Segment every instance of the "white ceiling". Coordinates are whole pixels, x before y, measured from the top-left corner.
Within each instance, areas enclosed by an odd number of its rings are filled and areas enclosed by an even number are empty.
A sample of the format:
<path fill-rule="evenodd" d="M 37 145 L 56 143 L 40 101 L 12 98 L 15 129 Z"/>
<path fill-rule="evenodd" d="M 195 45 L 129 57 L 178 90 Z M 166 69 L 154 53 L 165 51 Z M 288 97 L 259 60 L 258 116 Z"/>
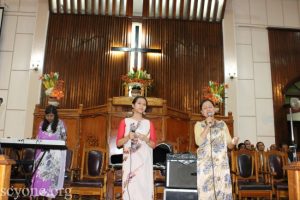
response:
<path fill-rule="evenodd" d="M 188 20 L 196 20 L 214 22 L 223 20 L 224 11 L 226 4 L 226 0 L 49 0 L 49 3 L 51 12 L 58 14 L 91 14 L 98 15 L 121 16 L 133 16 L 153 18 L 183 19 Z M 132 13 L 128 13 L 132 11 Z"/>

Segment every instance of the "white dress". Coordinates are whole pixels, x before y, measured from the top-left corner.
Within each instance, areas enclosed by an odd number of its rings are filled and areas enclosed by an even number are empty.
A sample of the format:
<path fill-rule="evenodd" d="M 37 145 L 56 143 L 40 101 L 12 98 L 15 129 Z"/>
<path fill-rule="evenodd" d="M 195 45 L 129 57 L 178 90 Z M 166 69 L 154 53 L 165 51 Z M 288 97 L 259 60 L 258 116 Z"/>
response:
<path fill-rule="evenodd" d="M 123 200 L 152 200 L 153 198 L 153 149 L 143 141 L 137 138 L 137 142 L 133 142 L 130 140 L 124 144 L 123 149 L 123 165 L 122 188 Z M 135 133 L 145 134 L 150 139 L 150 121 L 146 119 L 139 121 L 130 118 L 126 118 L 122 123 L 121 121 L 120 127 L 124 126 L 124 128 L 118 129 L 124 131 L 124 137 L 127 136 L 132 129 L 136 129 Z"/>

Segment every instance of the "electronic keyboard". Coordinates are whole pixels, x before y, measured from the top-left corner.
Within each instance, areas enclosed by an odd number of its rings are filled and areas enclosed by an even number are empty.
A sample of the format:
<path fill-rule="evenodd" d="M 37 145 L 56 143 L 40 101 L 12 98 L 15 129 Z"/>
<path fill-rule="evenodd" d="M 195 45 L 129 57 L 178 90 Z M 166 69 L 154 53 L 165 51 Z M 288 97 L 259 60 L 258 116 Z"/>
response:
<path fill-rule="evenodd" d="M 62 140 L 51 140 L 31 139 L 26 139 L 8 138 L 0 138 L 0 148 L 14 148 L 19 149 L 26 148 L 45 149 L 45 150 L 54 149 L 60 150 L 67 149 L 66 144 L 66 142 Z"/>

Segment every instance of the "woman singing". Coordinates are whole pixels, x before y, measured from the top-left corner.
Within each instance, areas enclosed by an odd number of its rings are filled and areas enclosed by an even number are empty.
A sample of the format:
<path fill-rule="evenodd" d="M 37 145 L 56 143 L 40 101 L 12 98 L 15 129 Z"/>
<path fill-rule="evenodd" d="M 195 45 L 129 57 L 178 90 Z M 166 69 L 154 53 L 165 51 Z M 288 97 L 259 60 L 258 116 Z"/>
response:
<path fill-rule="evenodd" d="M 201 113 L 206 119 L 203 121 L 196 123 L 194 129 L 195 135 L 195 139 L 196 143 L 199 147 L 197 150 L 197 179 L 198 199 L 201 200 L 207 199 L 208 200 L 228 200 L 232 199 L 232 189 L 231 180 L 228 157 L 227 154 L 227 148 L 232 148 L 236 145 L 238 141 L 238 137 L 231 138 L 227 125 L 224 121 L 219 121 L 214 118 L 215 110 L 213 101 L 207 99 L 201 102 Z"/>
<path fill-rule="evenodd" d="M 132 104 L 133 112 L 133 116 L 122 120 L 119 126 L 118 134 L 116 143 L 118 147 L 123 147 L 123 164 L 122 190 L 123 200 L 153 200 L 153 157 L 152 153 L 155 146 L 156 140 L 155 130 L 153 124 L 147 119 L 143 118 L 143 114 L 147 107 L 147 101 L 145 97 L 139 96 L 133 100 Z"/>

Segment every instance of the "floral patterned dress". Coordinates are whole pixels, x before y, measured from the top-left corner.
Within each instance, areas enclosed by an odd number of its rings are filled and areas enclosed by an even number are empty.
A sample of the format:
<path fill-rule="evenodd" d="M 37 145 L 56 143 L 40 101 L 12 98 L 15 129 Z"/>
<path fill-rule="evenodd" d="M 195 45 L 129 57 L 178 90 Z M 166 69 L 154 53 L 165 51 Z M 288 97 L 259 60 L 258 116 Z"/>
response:
<path fill-rule="evenodd" d="M 66 150 L 48 150 L 45 154 L 36 171 L 32 178 L 32 182 L 31 186 L 32 196 L 43 196 L 53 198 L 57 195 L 59 190 L 63 189 L 64 178 L 65 170 L 66 154 Z M 42 122 L 39 128 L 39 132 L 36 139 L 53 140 L 66 140 L 66 130 L 62 121 L 60 119 L 57 126 L 57 130 L 54 134 L 51 129 L 51 124 L 48 126 L 47 131 L 42 131 Z M 34 164 L 36 169 L 37 162 L 39 162 L 43 154 L 42 150 L 37 150 Z"/>
<path fill-rule="evenodd" d="M 122 195 L 124 200 L 152 200 L 154 187 L 153 186 L 153 149 L 143 141 L 138 139 L 133 142 L 130 140 L 124 144 L 123 149 L 123 162 L 122 169 L 123 173 L 122 178 Z M 131 118 L 126 118 L 120 123 L 117 140 L 121 139 L 129 134 L 129 132 L 136 129 L 135 133 L 145 134 L 151 141 L 156 142 L 156 138 L 153 124 L 149 120 L 145 119 L 138 121 Z"/>
<path fill-rule="evenodd" d="M 231 141 L 231 137 L 229 133 L 228 128 L 224 121 L 218 121 L 211 127 L 211 131 L 208 134 L 206 139 L 202 140 L 200 136 L 206 126 L 205 121 L 195 123 L 195 139 L 196 143 L 199 147 L 197 150 L 197 178 L 198 200 L 232 200 L 232 189 L 230 171 L 229 166 L 229 162 L 227 154 L 227 146 Z"/>

